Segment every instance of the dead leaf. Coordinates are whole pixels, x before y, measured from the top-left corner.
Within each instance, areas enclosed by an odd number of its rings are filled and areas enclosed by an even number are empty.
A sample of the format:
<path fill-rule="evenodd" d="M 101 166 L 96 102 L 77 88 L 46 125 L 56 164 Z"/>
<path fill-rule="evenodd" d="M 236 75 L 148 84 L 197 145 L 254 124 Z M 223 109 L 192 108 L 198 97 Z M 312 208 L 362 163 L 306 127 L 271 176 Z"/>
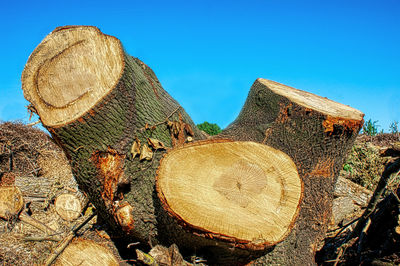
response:
<path fill-rule="evenodd" d="M 180 126 L 180 122 L 176 121 L 175 120 L 173 127 L 174 135 L 178 136 L 177 135 L 179 134 Z"/>
<path fill-rule="evenodd" d="M 140 155 L 140 160 L 144 160 L 143 159 L 147 160 L 151 160 L 153 156 L 153 153 L 151 149 L 145 144 L 142 147 L 142 149 Z"/>
<path fill-rule="evenodd" d="M 165 149 L 165 145 L 163 144 L 164 143 L 156 139 L 150 138 L 148 138 L 148 140 L 149 146 L 150 144 L 153 148 L 153 149 L 157 150 L 158 149 Z"/>
<path fill-rule="evenodd" d="M 185 122 L 183 122 L 183 119 L 181 113 L 178 113 L 179 117 L 178 128 L 179 129 L 178 134 L 178 146 L 182 146 L 184 143 L 186 139 L 185 136 Z"/>
<path fill-rule="evenodd" d="M 133 144 L 131 148 L 131 149 L 132 158 L 136 158 L 134 157 L 139 154 L 140 156 L 140 148 L 141 146 L 140 141 L 137 137 Z"/>
<path fill-rule="evenodd" d="M 185 125 L 184 125 L 186 133 L 191 136 L 194 136 L 194 133 L 190 124 L 186 124 L 185 122 Z"/>

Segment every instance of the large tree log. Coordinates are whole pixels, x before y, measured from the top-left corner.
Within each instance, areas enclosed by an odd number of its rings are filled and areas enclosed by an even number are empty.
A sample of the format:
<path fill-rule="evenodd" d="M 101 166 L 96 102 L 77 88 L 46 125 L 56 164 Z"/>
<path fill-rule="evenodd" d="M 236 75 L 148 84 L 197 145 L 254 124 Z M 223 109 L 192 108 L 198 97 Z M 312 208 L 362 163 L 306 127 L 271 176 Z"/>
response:
<path fill-rule="evenodd" d="M 266 144 L 283 151 L 289 155 L 294 161 L 304 185 L 304 197 L 300 209 L 300 213 L 292 232 L 286 240 L 275 247 L 274 251 L 256 261 L 257 263 L 266 264 L 298 265 L 314 263 L 314 255 L 319 243 L 324 237 L 331 216 L 334 187 L 340 170 L 346 155 L 350 149 L 363 123 L 363 115 L 360 111 L 319 96 L 264 79 L 258 79 L 252 86 L 245 104 L 237 119 L 220 134 L 224 138 L 228 137 L 234 140 L 247 140 Z"/>
<path fill-rule="evenodd" d="M 156 150 L 152 156 L 136 156 L 136 152 L 130 150 L 134 144 L 139 144 L 142 155 L 149 150 L 148 138 L 153 137 L 163 142 L 166 146 L 182 145 L 188 134 L 196 140 L 204 137 L 181 107 L 161 86 L 153 71 L 138 59 L 126 54 L 119 40 L 103 34 L 96 27 L 80 27 L 70 26 L 57 28 L 43 40 L 30 56 L 22 75 L 24 95 L 39 115 L 43 125 L 48 129 L 52 136 L 64 150 L 72 166 L 73 172 L 81 189 L 85 191 L 107 221 L 115 221 L 114 227 L 121 226 L 128 233 L 143 242 L 157 243 L 157 223 L 153 201 L 155 180 L 154 175 L 163 151 Z M 173 124 L 170 128 L 168 122 Z"/>
<path fill-rule="evenodd" d="M 207 258 L 210 262 L 229 263 L 245 256 L 244 262 L 265 255 L 254 262 L 290 264 L 311 264 L 318 240 L 323 236 L 330 216 L 334 183 L 345 156 L 362 124 L 362 113 L 351 108 L 308 93 L 265 80 L 257 80 L 238 119 L 218 137 L 235 141 L 210 140 L 184 146 L 185 142 L 201 140 L 205 138 L 180 106 L 164 91 L 152 70 L 139 60 L 128 56 L 116 38 L 105 35 L 93 27 L 61 27 L 49 34 L 30 56 L 22 76 L 24 95 L 38 114 L 43 124 L 67 154 L 80 187 L 86 192 L 99 211 L 116 229 L 142 242 L 169 244 L 176 242 L 183 251 L 204 248 L 216 256 Z M 203 198 L 214 195 L 218 202 L 211 208 L 198 208 L 198 195 L 192 190 L 201 191 L 200 185 L 205 185 Z M 232 215 L 213 219 L 219 223 L 227 223 L 227 226 L 211 227 L 200 218 L 204 213 L 210 221 L 215 208 Z M 165 151 L 169 150 L 159 168 L 156 193 L 156 170 Z M 276 223 L 277 230 L 272 233 L 270 220 L 286 219 Z M 249 219 L 259 212 L 260 222 L 255 224 Z M 183 215 L 191 208 L 199 210 L 188 216 Z M 182 184 L 182 173 L 192 176 Z M 214 163 L 205 157 L 222 158 Z M 280 195 L 278 200 L 272 196 L 267 197 L 269 188 L 271 195 Z M 277 154 L 286 160 L 271 159 Z M 281 209 L 285 210 L 286 216 L 278 215 Z M 202 170 L 206 167 L 211 167 L 206 175 Z M 235 231 L 240 225 L 245 229 L 240 232 Z M 183 200 L 188 206 L 180 210 Z M 260 236 L 254 237 L 258 229 Z"/>

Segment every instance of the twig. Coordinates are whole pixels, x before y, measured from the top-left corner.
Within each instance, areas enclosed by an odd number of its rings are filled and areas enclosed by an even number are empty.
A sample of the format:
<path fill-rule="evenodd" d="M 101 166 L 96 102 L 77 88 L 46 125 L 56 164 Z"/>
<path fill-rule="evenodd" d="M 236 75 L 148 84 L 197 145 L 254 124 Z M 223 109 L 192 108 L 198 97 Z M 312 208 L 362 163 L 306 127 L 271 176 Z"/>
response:
<path fill-rule="evenodd" d="M 27 236 L 22 239 L 25 241 L 58 241 L 60 240 L 59 237 L 52 236 L 48 235 L 49 236 L 33 236 L 29 237 Z"/>
<path fill-rule="evenodd" d="M 396 160 L 396 161 L 385 167 L 379 182 L 375 190 L 373 195 L 370 200 L 366 209 L 362 215 L 359 219 L 354 229 L 344 240 L 338 249 L 339 249 L 338 254 L 335 261 L 335 266 L 338 264 L 340 259 L 344 254 L 347 248 L 349 241 L 354 238 L 357 237 L 361 238 L 364 231 L 368 230 L 370 221 L 370 215 L 374 212 L 377 205 L 381 197 L 385 190 L 389 180 L 392 174 L 400 170 L 400 158 Z"/>
<path fill-rule="evenodd" d="M 90 221 L 96 214 L 97 213 L 92 213 L 89 217 L 80 224 L 70 231 L 68 234 L 59 244 L 53 251 L 51 255 L 47 258 L 44 264 L 45 265 L 47 266 L 51 265 L 64 250 L 69 244 L 76 235 L 78 231 Z"/>
<path fill-rule="evenodd" d="M 336 235 L 329 239 L 326 243 L 327 244 L 331 242 L 336 238 L 345 230 L 348 228 L 354 223 L 360 219 L 361 218 L 358 218 L 354 219 L 345 225 L 342 226 L 336 234 Z M 333 232 L 337 230 L 339 229 L 328 231 L 329 232 Z"/>
<path fill-rule="evenodd" d="M 369 228 L 371 223 L 371 219 L 369 218 L 368 218 L 364 227 L 362 231 L 361 232 L 359 239 L 358 250 L 357 248 L 357 253 L 361 261 L 361 254 L 363 246 L 364 239 L 367 231 L 368 231 Z"/>
<path fill-rule="evenodd" d="M 12 172 L 13 170 L 13 164 L 14 152 L 10 149 L 9 164 L 9 172 Z"/>
<path fill-rule="evenodd" d="M 47 197 L 33 196 L 28 196 L 30 195 L 24 197 L 25 202 L 45 202 L 49 200 Z"/>
<path fill-rule="evenodd" d="M 49 236 L 51 236 L 56 237 L 57 233 L 52 229 L 44 224 L 28 215 L 25 211 L 22 211 L 19 216 L 18 218 L 23 222 L 24 222 L 42 231 L 48 235 Z M 61 240 L 59 239 L 59 237 L 57 241 Z"/>
<path fill-rule="evenodd" d="M 335 261 L 334 266 L 338 266 L 337 265 L 339 262 L 341 257 L 344 253 L 347 247 L 345 244 L 344 249 L 342 248 L 343 246 L 340 247 L 339 250 L 338 254 L 335 260 L 334 259 L 334 263 Z"/>
<path fill-rule="evenodd" d="M 389 165 L 385 167 L 385 169 L 383 172 L 379 182 L 376 189 L 375 190 L 373 196 L 372 196 L 366 209 L 361 217 L 352 233 L 353 234 L 350 234 L 348 238 L 350 239 L 355 237 L 359 235 L 364 227 L 366 222 L 368 218 L 373 212 L 375 210 L 376 206 L 384 191 L 390 178 L 392 173 L 398 172 L 400 169 L 400 159 L 397 159 L 396 161 Z"/>
<path fill-rule="evenodd" d="M 80 146 L 78 147 L 73 151 L 76 152 L 80 149 L 85 147 L 84 146 Z"/>
<path fill-rule="evenodd" d="M 28 175 L 35 172 L 36 173 L 41 170 L 41 167 L 37 168 L 36 168 L 27 173 L 27 175 Z"/>
<path fill-rule="evenodd" d="M 38 121 L 27 124 L 25 125 L 28 126 L 33 126 L 38 124 L 42 122 L 39 120 Z"/>
<path fill-rule="evenodd" d="M 390 191 L 391 195 L 395 198 L 398 204 L 400 204 L 400 199 L 397 194 L 393 191 Z"/>
<path fill-rule="evenodd" d="M 165 118 L 166 119 L 162 121 L 155 124 L 150 127 L 151 129 L 151 127 L 155 127 L 163 124 L 169 121 L 167 120 L 181 108 L 181 106 L 179 106 Z M 139 128 L 138 131 L 142 131 L 146 130 L 146 127 L 141 127 L 143 128 Z"/>
<path fill-rule="evenodd" d="M 339 230 L 339 232 L 333 237 L 337 237 L 341 232 L 354 223 L 360 219 L 359 217 L 357 218 L 356 218 L 344 225 L 340 228 L 338 228 L 327 231 L 327 233 L 329 233 Z"/>
<path fill-rule="evenodd" d="M 140 245 L 140 242 L 134 242 L 129 244 L 128 243 L 127 248 L 130 248 L 134 246 Z"/>

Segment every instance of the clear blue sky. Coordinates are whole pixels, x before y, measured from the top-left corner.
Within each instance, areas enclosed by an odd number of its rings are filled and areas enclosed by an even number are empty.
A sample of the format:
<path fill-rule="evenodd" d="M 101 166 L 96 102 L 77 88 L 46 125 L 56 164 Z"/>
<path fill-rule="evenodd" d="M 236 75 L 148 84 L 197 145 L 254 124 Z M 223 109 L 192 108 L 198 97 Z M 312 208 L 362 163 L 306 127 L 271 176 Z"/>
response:
<path fill-rule="evenodd" d="M 390 123 L 395 120 L 400 121 L 400 0 L 326 1 L 295 1 L 275 0 L 255 1 L 251 0 L 235 1 L 202 0 L 194 1 L 102 1 L 60 1 L 14 1 L 2 1 L 0 8 L 0 121 L 19 119 L 26 121 L 28 117 L 21 89 L 20 76 L 29 55 L 45 36 L 58 26 L 67 25 L 93 25 L 99 27 L 104 33 L 115 36 L 121 40 L 128 53 L 141 59 L 154 70 L 164 87 L 187 111 L 197 124 L 205 121 L 214 122 L 224 127 L 234 120 L 243 105 L 250 87 L 257 78 L 262 77 L 317 94 L 354 107 L 365 113 L 367 119 L 379 120 L 380 129 L 387 131 Z"/>

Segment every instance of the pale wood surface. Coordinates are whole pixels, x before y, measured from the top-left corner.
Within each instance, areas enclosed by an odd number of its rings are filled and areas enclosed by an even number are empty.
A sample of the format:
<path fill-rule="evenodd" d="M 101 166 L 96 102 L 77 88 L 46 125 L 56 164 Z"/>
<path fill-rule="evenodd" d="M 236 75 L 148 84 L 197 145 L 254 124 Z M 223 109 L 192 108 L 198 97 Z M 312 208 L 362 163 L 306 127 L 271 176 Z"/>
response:
<path fill-rule="evenodd" d="M 330 116 L 356 120 L 360 120 L 363 118 L 364 114 L 358 110 L 351 107 L 331 100 L 311 93 L 293 88 L 270 80 L 259 78 L 258 81 L 264 84 L 273 91 L 278 94 L 288 98 L 292 101 L 303 106 Z"/>
<path fill-rule="evenodd" d="M 160 196 L 164 198 L 170 209 L 186 223 L 206 231 L 256 243 L 275 243 L 280 241 L 290 230 L 297 214 L 302 193 L 302 184 L 298 175 L 296 167 L 290 158 L 282 152 L 265 145 L 252 142 L 216 142 L 208 141 L 202 145 L 194 145 L 179 149 L 174 149 L 163 158 L 158 173 L 157 182 Z"/>
<path fill-rule="evenodd" d="M 22 81 L 25 98 L 33 104 L 43 124 L 49 126 L 55 126 L 73 121 L 88 111 L 100 100 L 117 84 L 124 68 L 124 60 L 123 49 L 118 39 L 101 33 L 96 27 L 65 27 L 60 30 L 56 29 L 53 33 L 48 35 L 38 46 L 30 56 L 22 74 Z"/>

